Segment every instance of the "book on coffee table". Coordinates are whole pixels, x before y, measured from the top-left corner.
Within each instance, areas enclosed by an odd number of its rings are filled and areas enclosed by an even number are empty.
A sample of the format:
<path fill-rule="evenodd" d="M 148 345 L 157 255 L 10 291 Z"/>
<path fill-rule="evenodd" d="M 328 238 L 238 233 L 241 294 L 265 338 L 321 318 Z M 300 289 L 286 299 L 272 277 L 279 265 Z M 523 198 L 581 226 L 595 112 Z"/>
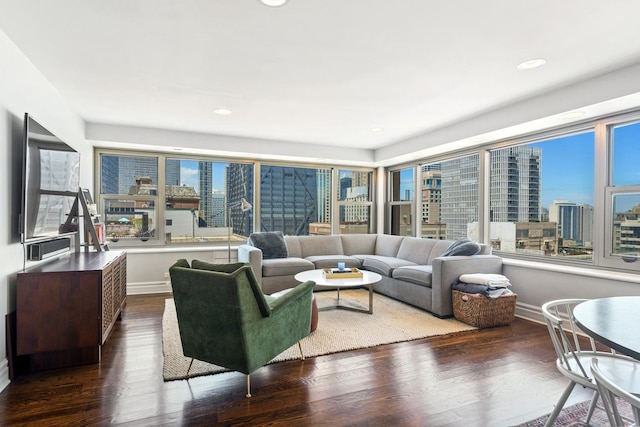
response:
<path fill-rule="evenodd" d="M 323 268 L 323 274 L 326 279 L 333 279 L 356 278 L 363 278 L 363 273 L 359 269 L 355 268 L 346 268 L 341 270 L 337 268 Z"/>

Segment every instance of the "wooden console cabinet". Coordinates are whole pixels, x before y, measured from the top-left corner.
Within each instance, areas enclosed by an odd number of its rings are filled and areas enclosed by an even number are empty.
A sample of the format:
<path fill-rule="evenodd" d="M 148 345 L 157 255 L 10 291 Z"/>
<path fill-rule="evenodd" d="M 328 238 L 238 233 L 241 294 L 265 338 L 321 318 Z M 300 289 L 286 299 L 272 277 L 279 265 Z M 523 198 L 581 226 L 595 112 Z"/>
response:
<path fill-rule="evenodd" d="M 105 251 L 101 252 L 76 252 L 17 274 L 16 295 L 16 350 L 18 356 L 29 355 L 32 370 L 38 370 L 93 363 L 100 361 L 101 347 L 107 339 L 126 302 L 126 253 L 121 251 Z"/>

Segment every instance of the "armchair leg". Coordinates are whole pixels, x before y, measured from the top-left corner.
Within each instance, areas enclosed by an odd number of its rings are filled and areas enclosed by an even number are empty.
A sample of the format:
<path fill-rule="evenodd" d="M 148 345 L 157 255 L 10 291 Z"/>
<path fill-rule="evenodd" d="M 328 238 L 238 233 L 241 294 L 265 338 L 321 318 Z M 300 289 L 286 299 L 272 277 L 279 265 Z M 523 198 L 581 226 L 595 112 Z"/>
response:
<path fill-rule="evenodd" d="M 301 341 L 298 341 L 298 344 L 301 355 L 301 360 L 305 360 L 305 358 L 301 345 Z"/>
<path fill-rule="evenodd" d="M 250 388 L 250 375 L 248 374 L 246 375 L 247 387 L 247 392 L 246 397 L 249 398 L 251 397 Z"/>

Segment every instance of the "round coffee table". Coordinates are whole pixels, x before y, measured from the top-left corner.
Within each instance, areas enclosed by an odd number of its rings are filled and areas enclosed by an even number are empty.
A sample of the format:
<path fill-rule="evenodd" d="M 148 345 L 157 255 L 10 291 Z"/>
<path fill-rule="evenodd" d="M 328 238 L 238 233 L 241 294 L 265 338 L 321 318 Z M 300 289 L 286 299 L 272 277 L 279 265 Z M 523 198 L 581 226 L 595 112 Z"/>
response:
<path fill-rule="evenodd" d="M 315 270 L 310 270 L 299 273 L 294 276 L 297 281 L 304 282 L 309 280 L 313 281 L 318 285 L 335 287 L 337 291 L 337 300 L 335 306 L 322 307 L 318 310 L 337 309 L 342 309 L 373 314 L 373 285 L 381 280 L 381 276 L 374 272 L 361 270 L 363 274 L 363 278 L 325 278 L 322 268 Z M 369 294 L 369 309 L 348 306 L 340 304 L 340 290 L 344 288 L 368 288 Z"/>

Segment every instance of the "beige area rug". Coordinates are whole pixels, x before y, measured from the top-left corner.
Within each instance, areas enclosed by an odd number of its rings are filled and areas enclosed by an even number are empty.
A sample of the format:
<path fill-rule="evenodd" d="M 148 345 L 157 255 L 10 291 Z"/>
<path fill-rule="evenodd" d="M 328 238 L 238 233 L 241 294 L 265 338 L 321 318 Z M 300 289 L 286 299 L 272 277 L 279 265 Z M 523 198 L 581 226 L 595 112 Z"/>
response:
<path fill-rule="evenodd" d="M 427 337 L 477 329 L 454 319 L 440 319 L 426 312 L 378 294 L 374 294 L 373 315 L 345 310 L 332 310 L 320 311 L 318 326 L 315 332 L 300 341 L 304 357 L 312 357 L 339 352 L 419 339 Z M 193 365 L 189 368 L 192 359 L 183 356 L 173 299 L 166 299 L 163 320 L 163 377 L 165 381 L 175 380 L 229 371 L 224 368 L 197 360 L 193 360 Z M 357 304 L 363 307 L 368 307 L 368 292 L 364 290 L 342 290 L 340 294 L 340 304 Z M 302 358 L 299 347 L 295 344 L 272 360 L 271 363 Z M 335 304 L 336 292 L 316 292 L 317 303 L 320 308 Z"/>

